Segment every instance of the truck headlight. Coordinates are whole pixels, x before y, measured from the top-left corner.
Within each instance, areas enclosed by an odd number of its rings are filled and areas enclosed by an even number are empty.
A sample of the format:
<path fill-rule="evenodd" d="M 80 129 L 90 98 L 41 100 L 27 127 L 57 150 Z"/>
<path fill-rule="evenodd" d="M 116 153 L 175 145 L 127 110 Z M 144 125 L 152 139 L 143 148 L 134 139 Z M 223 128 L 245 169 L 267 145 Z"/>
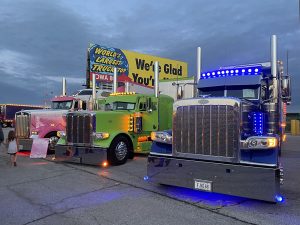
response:
<path fill-rule="evenodd" d="M 58 131 L 57 134 L 58 137 L 65 137 L 66 135 L 65 131 Z"/>
<path fill-rule="evenodd" d="M 101 140 L 109 138 L 110 134 L 109 136 L 109 133 L 103 132 L 94 132 L 93 135 L 95 139 L 97 139 Z"/>
<path fill-rule="evenodd" d="M 172 136 L 166 132 L 151 132 L 151 138 L 154 142 L 155 141 L 163 143 L 171 144 L 172 142 Z"/>
<path fill-rule="evenodd" d="M 264 137 L 256 136 L 258 137 L 254 137 L 248 138 L 246 141 L 248 149 L 249 148 L 260 149 L 273 148 L 277 147 L 278 143 L 277 138 L 275 137 Z"/>

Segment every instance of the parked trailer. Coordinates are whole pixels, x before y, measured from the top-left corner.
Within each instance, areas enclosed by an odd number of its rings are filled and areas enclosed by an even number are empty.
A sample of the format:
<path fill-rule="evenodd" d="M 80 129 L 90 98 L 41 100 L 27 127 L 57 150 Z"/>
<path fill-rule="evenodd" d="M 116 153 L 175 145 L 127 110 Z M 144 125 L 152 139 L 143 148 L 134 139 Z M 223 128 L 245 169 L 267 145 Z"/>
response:
<path fill-rule="evenodd" d="M 0 125 L 2 125 L 4 127 L 10 127 L 14 126 L 15 113 L 22 110 L 37 109 L 39 109 L 48 108 L 44 106 L 31 105 L 23 104 L 0 104 Z"/>
<path fill-rule="evenodd" d="M 283 201 L 280 191 L 280 186 L 283 182 L 283 169 L 280 165 L 279 154 L 284 137 L 285 118 L 283 104 L 289 104 L 291 100 L 289 85 L 289 76 L 283 74 L 283 63 L 277 60 L 276 51 L 276 36 L 272 36 L 271 53 L 271 63 L 264 63 L 224 67 L 214 71 L 205 72 L 201 74 L 198 84 L 199 97 L 192 99 L 181 100 L 174 103 L 173 108 L 173 129 L 168 131 L 153 132 L 151 136 L 154 141 L 148 158 L 147 175 L 145 179 L 157 183 L 191 188 L 197 190 L 227 194 L 273 202 Z"/>

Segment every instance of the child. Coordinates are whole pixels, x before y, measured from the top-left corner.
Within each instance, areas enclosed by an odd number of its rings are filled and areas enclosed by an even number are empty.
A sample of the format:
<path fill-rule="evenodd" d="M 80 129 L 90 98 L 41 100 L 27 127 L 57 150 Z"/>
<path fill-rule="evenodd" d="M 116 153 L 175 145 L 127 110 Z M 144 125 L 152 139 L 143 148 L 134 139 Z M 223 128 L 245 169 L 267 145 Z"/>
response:
<path fill-rule="evenodd" d="M 9 130 L 7 141 L 8 149 L 7 147 L 8 151 L 7 149 L 8 154 L 10 154 L 11 165 L 17 166 L 16 161 L 18 149 L 18 142 L 16 138 L 15 133 L 12 129 L 10 132 Z"/>

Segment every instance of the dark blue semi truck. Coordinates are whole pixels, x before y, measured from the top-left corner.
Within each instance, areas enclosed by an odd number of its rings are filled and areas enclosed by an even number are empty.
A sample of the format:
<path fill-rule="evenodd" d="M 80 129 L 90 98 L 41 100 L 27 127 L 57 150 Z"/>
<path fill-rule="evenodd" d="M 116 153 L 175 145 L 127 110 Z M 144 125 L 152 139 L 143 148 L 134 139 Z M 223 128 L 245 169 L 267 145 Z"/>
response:
<path fill-rule="evenodd" d="M 217 70 L 201 73 L 198 82 L 198 97 L 196 98 L 176 101 L 173 106 L 173 129 L 168 131 L 153 132 L 151 136 L 154 141 L 148 160 L 146 179 L 156 183 L 185 187 L 203 191 L 214 192 L 273 202 L 282 201 L 282 197 L 280 193 L 280 186 L 283 182 L 283 170 L 280 164 L 280 158 L 281 148 L 285 138 L 284 130 L 285 126 L 285 118 L 284 107 L 291 101 L 289 76 L 284 74 L 282 61 L 277 61 L 276 50 L 276 36 L 272 36 L 271 49 L 271 62 L 224 67 Z"/>
<path fill-rule="evenodd" d="M 0 104 L 0 125 L 2 125 L 2 127 L 11 127 L 14 125 L 15 113 L 22 110 L 37 109 L 41 109 L 45 107 L 41 106 L 32 105 L 16 104 Z"/>

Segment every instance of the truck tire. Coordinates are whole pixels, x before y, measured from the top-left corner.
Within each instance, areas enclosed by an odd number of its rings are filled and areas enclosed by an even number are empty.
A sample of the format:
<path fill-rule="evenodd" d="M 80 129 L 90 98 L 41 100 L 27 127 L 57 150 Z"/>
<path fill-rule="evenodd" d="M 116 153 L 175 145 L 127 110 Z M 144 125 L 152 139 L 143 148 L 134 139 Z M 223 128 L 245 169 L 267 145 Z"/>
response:
<path fill-rule="evenodd" d="M 107 157 L 110 164 L 115 165 L 120 165 L 126 163 L 130 153 L 130 145 L 131 147 L 129 140 L 124 136 L 117 136 L 113 141 L 110 146 L 108 150 Z"/>

